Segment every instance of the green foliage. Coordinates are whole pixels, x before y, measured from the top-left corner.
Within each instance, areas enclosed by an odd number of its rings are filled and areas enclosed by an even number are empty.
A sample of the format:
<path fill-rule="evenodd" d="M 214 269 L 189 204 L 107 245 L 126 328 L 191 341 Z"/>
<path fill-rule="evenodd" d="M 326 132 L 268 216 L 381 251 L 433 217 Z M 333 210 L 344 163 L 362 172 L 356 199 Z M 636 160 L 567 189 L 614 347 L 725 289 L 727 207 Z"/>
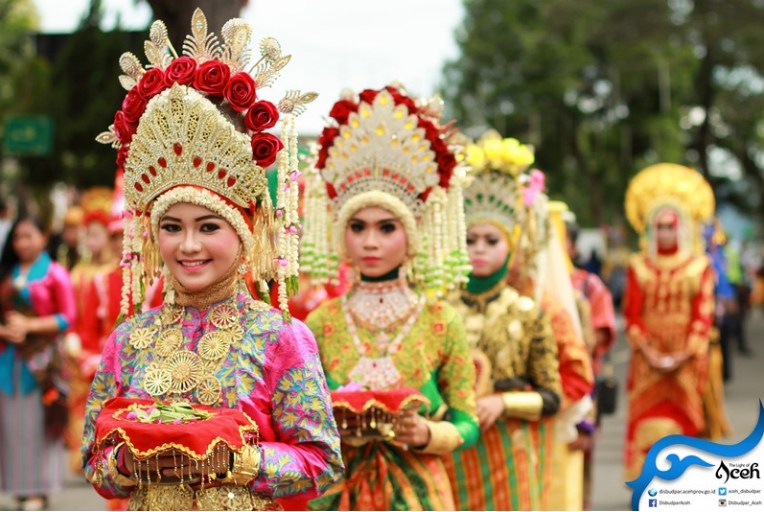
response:
<path fill-rule="evenodd" d="M 2 127 L 4 119 L 10 114 L 15 112 L 15 104 L 17 100 L 17 89 L 16 85 L 27 70 L 24 69 L 27 62 L 33 55 L 33 47 L 28 33 L 35 27 L 37 22 L 33 4 L 30 0 L 0 0 L 0 136 L 2 136 Z"/>
<path fill-rule="evenodd" d="M 616 222 L 621 215 L 623 197 L 629 178 L 643 166 L 663 160 L 692 165 L 710 176 L 709 153 L 722 146 L 735 155 L 748 176 L 764 192 L 764 180 L 756 158 L 750 156 L 761 151 L 761 127 L 760 91 L 741 91 L 753 83 L 764 89 L 760 71 L 764 65 L 764 33 L 758 28 L 764 15 L 764 3 L 757 0 L 579 0 L 573 3 L 566 0 L 464 0 L 466 18 L 457 35 L 461 56 L 446 65 L 443 96 L 466 133 L 476 137 L 489 127 L 508 135 L 536 145 L 537 166 L 547 172 L 551 196 L 566 199 L 583 223 Z M 747 70 L 747 79 L 740 78 L 741 70 Z"/>
<path fill-rule="evenodd" d="M 114 114 L 119 108 L 126 92 L 118 84 L 119 67 L 118 60 L 123 51 L 140 52 L 139 38 L 123 31 L 103 32 L 100 28 L 100 2 L 93 2 L 89 14 L 78 29 L 67 40 L 57 57 L 52 70 L 52 82 L 54 86 L 54 99 L 49 109 L 56 122 L 56 143 L 57 151 L 53 159 L 53 174 L 48 176 L 80 187 L 99 185 L 113 186 L 115 167 L 115 152 L 112 148 L 97 143 L 94 138 L 111 124 Z"/>
<path fill-rule="evenodd" d="M 93 0 L 89 12 L 77 30 L 69 36 L 62 38 L 63 46 L 57 51 L 53 62 L 32 53 L 31 24 L 21 25 L 16 38 L 0 56 L 11 55 L 7 63 L 0 57 L 0 79 L 6 66 L 14 69 L 8 80 L 0 80 L 0 122 L 9 114 L 32 114 L 47 115 L 53 117 L 55 138 L 53 154 L 43 157 L 20 157 L 21 180 L 34 189 L 47 190 L 53 183 L 62 181 L 81 188 L 97 185 L 113 186 L 116 154 L 112 148 L 96 143 L 95 136 L 108 128 L 125 95 L 118 82 L 119 69 L 118 60 L 123 51 L 140 52 L 144 34 L 137 35 L 121 31 L 103 32 L 100 28 L 100 1 Z M 27 2 L 18 0 L 0 0 L 0 20 L 4 4 Z M 0 31 L 0 39 L 4 44 L 8 33 L 4 29 Z"/>

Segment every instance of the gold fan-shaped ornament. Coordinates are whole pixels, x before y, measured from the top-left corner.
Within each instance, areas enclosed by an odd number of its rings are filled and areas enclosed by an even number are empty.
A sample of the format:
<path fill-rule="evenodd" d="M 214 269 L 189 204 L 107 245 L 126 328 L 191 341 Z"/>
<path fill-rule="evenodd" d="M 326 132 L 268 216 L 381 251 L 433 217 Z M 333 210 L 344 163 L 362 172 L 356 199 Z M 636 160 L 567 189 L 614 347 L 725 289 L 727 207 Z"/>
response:
<path fill-rule="evenodd" d="M 647 167 L 636 174 L 629 184 L 626 193 L 625 205 L 626 215 L 633 228 L 639 233 L 644 233 L 650 215 L 659 206 L 663 204 L 670 204 L 682 208 L 687 216 L 695 222 L 702 222 L 709 221 L 713 216 L 715 208 L 715 201 L 713 191 L 710 185 L 701 174 L 689 167 L 670 163 L 661 163 Z"/>

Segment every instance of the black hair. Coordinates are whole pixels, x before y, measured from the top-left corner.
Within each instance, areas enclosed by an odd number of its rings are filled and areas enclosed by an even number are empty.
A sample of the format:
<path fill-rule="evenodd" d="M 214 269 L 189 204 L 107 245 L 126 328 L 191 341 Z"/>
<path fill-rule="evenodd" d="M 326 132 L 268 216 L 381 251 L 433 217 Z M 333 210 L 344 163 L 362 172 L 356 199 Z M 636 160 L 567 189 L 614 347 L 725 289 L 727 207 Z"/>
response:
<path fill-rule="evenodd" d="M 43 235 L 47 235 L 47 227 L 40 217 L 29 214 L 25 214 L 17 218 L 10 229 L 6 243 L 0 256 L 0 282 L 2 282 L 10 273 L 14 266 L 20 262 L 18 256 L 13 248 L 13 237 L 18 226 L 24 222 L 31 222 Z"/>

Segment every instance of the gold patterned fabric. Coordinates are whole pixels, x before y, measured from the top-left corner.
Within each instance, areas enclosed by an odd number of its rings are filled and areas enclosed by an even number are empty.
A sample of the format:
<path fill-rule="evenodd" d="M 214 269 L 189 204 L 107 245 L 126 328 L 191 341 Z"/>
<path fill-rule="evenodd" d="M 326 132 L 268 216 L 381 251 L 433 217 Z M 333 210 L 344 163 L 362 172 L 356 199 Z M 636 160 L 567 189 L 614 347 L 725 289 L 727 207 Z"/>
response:
<path fill-rule="evenodd" d="M 713 311 L 713 278 L 711 266 L 706 256 L 697 256 L 681 253 L 652 258 L 642 254 L 632 257 L 627 276 L 627 287 L 624 299 L 624 313 L 626 320 L 628 340 L 633 349 L 627 385 L 629 404 L 629 420 L 626 451 L 627 477 L 632 478 L 639 474 L 646 450 L 652 443 L 645 440 L 639 433 L 650 430 L 642 424 L 651 424 L 658 418 L 671 419 L 685 435 L 695 435 L 705 427 L 702 398 L 707 382 L 709 340 Z M 691 352 L 691 358 L 678 369 L 668 373 L 652 368 L 638 347 L 642 342 L 666 357 L 684 349 Z"/>
<path fill-rule="evenodd" d="M 460 301 L 455 303 L 456 310 L 464 320 L 468 341 L 473 349 L 478 349 L 486 355 L 491 364 L 491 379 L 494 383 L 519 378 L 533 382 L 534 386 L 543 388 L 561 394 L 561 388 L 557 357 L 557 347 L 552 336 L 549 321 L 528 297 L 521 296 L 517 291 L 501 282 L 499 287 L 476 296 L 463 291 Z"/>
<path fill-rule="evenodd" d="M 484 431 L 475 447 L 455 453 L 446 461 L 454 491 L 456 510 L 538 510 L 542 504 L 544 451 L 552 434 L 548 422 L 539 421 L 545 401 L 550 394 L 558 400 L 562 392 L 558 367 L 557 348 L 548 319 L 529 298 L 520 295 L 516 290 L 501 282 L 495 287 L 479 295 L 464 292 L 453 299 L 457 311 L 464 320 L 471 349 L 484 357 L 475 362 L 482 373 L 488 373 L 490 385 L 480 393 L 488 396 L 500 392 L 506 415 Z"/>

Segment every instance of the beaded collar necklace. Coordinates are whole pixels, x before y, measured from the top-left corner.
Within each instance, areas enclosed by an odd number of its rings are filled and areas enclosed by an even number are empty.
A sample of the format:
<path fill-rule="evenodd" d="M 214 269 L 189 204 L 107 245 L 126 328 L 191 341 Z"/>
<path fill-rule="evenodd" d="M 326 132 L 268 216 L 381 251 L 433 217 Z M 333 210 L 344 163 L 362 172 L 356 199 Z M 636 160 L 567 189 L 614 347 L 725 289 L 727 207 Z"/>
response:
<path fill-rule="evenodd" d="M 400 350 L 403 341 L 417 321 L 425 303 L 424 297 L 418 297 L 406 284 L 398 281 L 379 283 L 360 283 L 349 297 L 345 296 L 342 300 L 342 307 L 349 333 L 360 358 L 348 376 L 352 381 L 361 384 L 370 389 L 387 389 L 399 384 L 401 376 L 391 357 Z M 377 346 L 380 350 L 381 357 L 367 357 L 367 349 L 358 336 L 356 318 L 360 319 L 361 325 L 371 331 Z M 400 325 L 394 339 L 390 339 L 391 330 Z"/>

